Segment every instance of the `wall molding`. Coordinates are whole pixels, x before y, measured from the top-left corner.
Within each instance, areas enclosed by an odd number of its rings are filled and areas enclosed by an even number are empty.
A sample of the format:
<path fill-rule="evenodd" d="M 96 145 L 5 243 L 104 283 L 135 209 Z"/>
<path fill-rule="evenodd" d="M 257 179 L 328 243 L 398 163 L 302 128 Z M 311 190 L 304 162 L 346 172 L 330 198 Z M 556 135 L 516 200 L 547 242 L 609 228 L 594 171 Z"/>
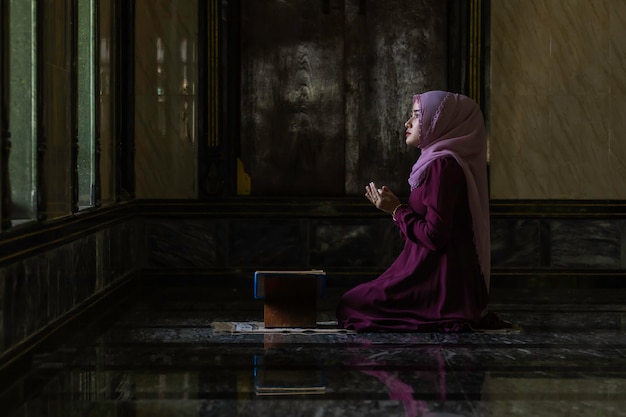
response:
<path fill-rule="evenodd" d="M 387 220 L 389 216 L 375 209 L 361 198 L 314 199 L 310 198 L 262 198 L 242 197 L 238 198 L 222 198 L 209 201 L 185 200 L 138 200 L 113 206 L 84 211 L 63 219 L 22 225 L 10 229 L 0 234 L 0 267 L 7 264 L 56 248 L 116 224 L 136 220 L 141 222 L 170 224 L 175 233 L 177 221 L 225 222 L 234 225 L 240 224 L 239 220 L 254 223 L 273 222 L 279 224 L 284 222 L 303 223 L 305 228 L 320 223 L 349 227 L 353 224 L 376 224 L 379 229 L 389 227 Z M 557 281 L 566 275 L 573 277 L 585 276 L 607 282 L 617 280 L 626 271 L 624 259 L 620 265 L 608 268 L 592 265 L 588 268 L 570 267 L 566 265 L 551 265 L 548 258 L 555 253 L 548 245 L 555 235 L 550 228 L 553 223 L 581 222 L 576 224 L 600 223 L 619 234 L 621 229 L 612 225 L 623 225 L 626 218 L 626 201 L 611 201 L 521 200 L 517 201 L 491 201 L 492 236 L 496 225 L 506 224 L 510 231 L 506 230 L 508 240 L 519 239 L 519 223 L 526 227 L 538 228 L 540 252 L 540 259 L 536 265 L 524 265 L 513 262 L 493 266 L 493 275 L 516 285 L 524 282 L 535 285 L 538 276 Z M 357 276 L 367 277 L 378 274 L 380 268 L 365 266 L 359 267 L 335 267 L 336 272 L 351 280 Z M 622 237 L 622 258 L 626 257 L 626 237 Z M 229 269 L 238 270 L 246 267 L 229 264 Z M 567 228 L 562 227 L 559 233 L 570 233 Z M 171 265 L 167 270 L 175 271 L 178 267 Z M 222 265 L 215 268 L 217 272 L 224 269 Z M 584 279 L 576 278 L 581 284 Z M 196 268 L 200 272 L 206 268 Z"/>

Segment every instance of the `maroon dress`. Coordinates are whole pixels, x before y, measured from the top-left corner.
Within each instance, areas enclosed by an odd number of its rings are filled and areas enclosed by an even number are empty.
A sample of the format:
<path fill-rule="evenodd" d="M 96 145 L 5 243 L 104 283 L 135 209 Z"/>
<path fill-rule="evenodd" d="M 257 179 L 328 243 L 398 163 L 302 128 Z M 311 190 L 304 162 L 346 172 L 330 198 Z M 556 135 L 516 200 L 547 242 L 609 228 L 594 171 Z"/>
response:
<path fill-rule="evenodd" d="M 487 308 L 488 292 L 480 269 L 473 239 L 472 222 L 468 201 L 466 182 L 462 169 L 453 157 L 446 157 L 429 163 L 423 182 L 411 192 L 408 205 L 397 210 L 395 222 L 405 243 L 403 250 L 388 269 L 376 279 L 359 285 L 344 294 L 338 303 L 337 314 L 339 327 L 364 332 L 376 332 L 463 331 L 479 324 L 482 312 Z"/>

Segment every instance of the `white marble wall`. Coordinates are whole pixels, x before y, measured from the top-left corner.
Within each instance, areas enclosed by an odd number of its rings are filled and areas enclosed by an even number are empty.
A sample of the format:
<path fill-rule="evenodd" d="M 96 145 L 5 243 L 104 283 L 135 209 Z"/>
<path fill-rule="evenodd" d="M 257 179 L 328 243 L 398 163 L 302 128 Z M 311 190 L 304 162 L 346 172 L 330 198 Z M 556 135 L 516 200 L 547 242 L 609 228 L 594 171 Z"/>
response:
<path fill-rule="evenodd" d="M 135 101 L 135 129 L 136 151 L 135 158 L 136 192 L 137 198 L 197 198 L 197 134 L 196 130 L 197 88 L 197 0 L 136 0 Z"/>
<path fill-rule="evenodd" d="M 491 179 L 491 198 L 496 199 L 626 199 L 626 2 L 622 0 L 498 0 L 491 2 L 491 50 L 489 123 Z"/>

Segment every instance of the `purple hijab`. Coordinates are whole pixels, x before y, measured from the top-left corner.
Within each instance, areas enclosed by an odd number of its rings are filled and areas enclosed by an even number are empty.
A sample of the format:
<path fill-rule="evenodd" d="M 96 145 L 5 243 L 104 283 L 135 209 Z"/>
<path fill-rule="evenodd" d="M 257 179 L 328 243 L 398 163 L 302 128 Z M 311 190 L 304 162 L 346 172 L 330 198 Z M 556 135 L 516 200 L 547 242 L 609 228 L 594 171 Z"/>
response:
<path fill-rule="evenodd" d="M 413 190 L 421 184 L 425 169 L 429 163 L 436 159 L 452 155 L 462 168 L 466 178 L 469 204 L 473 223 L 474 239 L 479 261 L 487 288 L 489 290 L 491 257 L 490 236 L 489 201 L 487 185 L 486 136 L 482 112 L 473 100 L 463 95 L 442 91 L 431 91 L 413 96 L 413 102 L 419 102 L 418 126 L 421 155 L 413 166 L 408 182 Z"/>

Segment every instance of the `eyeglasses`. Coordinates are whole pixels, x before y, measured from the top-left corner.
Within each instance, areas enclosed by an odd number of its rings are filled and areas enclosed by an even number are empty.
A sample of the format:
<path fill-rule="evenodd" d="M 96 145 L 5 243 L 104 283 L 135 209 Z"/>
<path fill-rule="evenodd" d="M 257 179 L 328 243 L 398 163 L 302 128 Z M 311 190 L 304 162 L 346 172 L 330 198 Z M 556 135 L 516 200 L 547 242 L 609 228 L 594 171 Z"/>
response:
<path fill-rule="evenodd" d="M 417 110 L 413 110 L 408 113 L 407 116 L 409 119 L 416 118 L 417 120 L 419 113 L 419 109 L 415 109 Z"/>

